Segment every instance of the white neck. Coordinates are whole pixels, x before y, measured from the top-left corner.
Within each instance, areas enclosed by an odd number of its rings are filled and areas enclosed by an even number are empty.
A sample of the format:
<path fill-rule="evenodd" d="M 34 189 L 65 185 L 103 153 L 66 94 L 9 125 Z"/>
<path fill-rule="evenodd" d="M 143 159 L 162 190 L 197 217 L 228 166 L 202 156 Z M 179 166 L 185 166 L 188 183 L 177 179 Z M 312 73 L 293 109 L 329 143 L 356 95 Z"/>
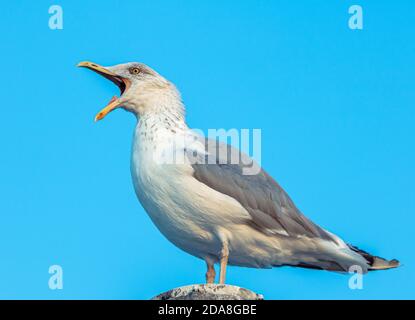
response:
<path fill-rule="evenodd" d="M 149 112 L 140 117 L 135 130 L 134 139 L 134 146 L 135 152 L 145 153 L 159 151 L 172 145 L 177 137 L 185 135 L 189 132 L 189 128 L 185 122 L 184 117 L 179 115 L 176 113 L 168 112 L 166 109 L 165 112 Z"/>
<path fill-rule="evenodd" d="M 129 104 L 126 109 L 136 114 L 139 118 L 143 120 L 150 117 L 165 117 L 170 118 L 175 121 L 180 121 L 184 122 L 185 114 L 184 106 L 179 92 L 173 84 L 169 83 L 161 87 L 148 86 L 144 85 L 137 86 L 136 88 L 130 88 L 124 95 Z"/>

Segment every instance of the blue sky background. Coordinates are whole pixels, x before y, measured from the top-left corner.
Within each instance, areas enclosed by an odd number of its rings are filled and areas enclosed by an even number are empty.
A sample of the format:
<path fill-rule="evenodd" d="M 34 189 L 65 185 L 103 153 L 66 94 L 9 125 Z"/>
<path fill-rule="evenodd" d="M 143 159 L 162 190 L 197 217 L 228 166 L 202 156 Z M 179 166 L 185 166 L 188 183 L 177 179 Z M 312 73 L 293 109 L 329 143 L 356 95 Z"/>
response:
<path fill-rule="evenodd" d="M 0 298 L 70 299 L 146 299 L 171 288 L 204 281 L 205 263 L 173 247 L 155 228 L 135 197 L 129 169 L 131 139 L 135 121 L 133 116 L 122 111 L 114 112 L 102 122 L 94 124 L 93 116 L 118 90 L 113 84 L 91 72 L 74 67 L 80 61 L 88 59 L 106 66 L 130 61 L 141 61 L 153 67 L 177 85 L 186 103 L 189 125 L 198 128 L 262 128 L 262 165 L 284 187 L 302 211 L 316 222 L 350 242 L 375 254 L 402 260 L 403 266 L 396 270 L 372 273 L 364 277 L 364 290 L 349 290 L 347 276 L 327 272 L 289 268 L 263 270 L 229 267 L 227 282 L 259 292 L 269 299 L 359 299 L 414 298 L 415 275 L 413 245 L 415 202 L 414 139 L 415 1 L 325 1 L 70 1 L 9 1 L 2 3 L 0 26 L 2 104 L 0 122 Z M 348 28 L 348 6 L 358 3 L 364 7 L 364 31 L 353 31 Z M 48 7 L 53 4 L 62 5 L 64 12 L 64 30 L 48 29 Z M 54 264 L 62 265 L 64 272 L 64 290 L 48 289 L 48 267 Z"/>

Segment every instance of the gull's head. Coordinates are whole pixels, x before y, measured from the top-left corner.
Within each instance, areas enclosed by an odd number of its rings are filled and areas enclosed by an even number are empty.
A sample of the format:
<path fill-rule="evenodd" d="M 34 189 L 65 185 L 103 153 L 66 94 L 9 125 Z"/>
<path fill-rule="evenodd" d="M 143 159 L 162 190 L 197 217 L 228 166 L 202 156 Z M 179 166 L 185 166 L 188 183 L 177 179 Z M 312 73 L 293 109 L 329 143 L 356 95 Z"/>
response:
<path fill-rule="evenodd" d="M 147 113 L 171 112 L 181 114 L 183 109 L 180 96 L 175 86 L 151 68 L 141 63 L 134 62 L 105 67 L 92 62 L 85 61 L 78 64 L 78 67 L 85 67 L 97 73 L 116 84 L 120 90 L 120 97 L 114 96 L 110 101 L 107 106 L 100 111 L 95 117 L 95 121 L 101 120 L 110 112 L 118 108 L 122 108 L 135 114 L 138 116 L 142 116 Z"/>

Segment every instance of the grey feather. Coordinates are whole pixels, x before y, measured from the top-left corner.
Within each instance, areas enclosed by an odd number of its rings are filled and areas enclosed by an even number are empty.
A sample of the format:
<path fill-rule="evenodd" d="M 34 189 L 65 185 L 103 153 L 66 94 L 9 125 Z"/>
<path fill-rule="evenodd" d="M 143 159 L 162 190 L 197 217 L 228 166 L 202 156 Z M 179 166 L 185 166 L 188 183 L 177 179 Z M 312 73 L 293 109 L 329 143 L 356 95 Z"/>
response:
<path fill-rule="evenodd" d="M 200 141 L 204 143 L 207 154 L 203 155 L 195 155 L 193 151 L 187 150 L 187 155 L 191 160 L 195 178 L 199 181 L 214 189 L 235 199 L 247 210 L 252 218 L 252 222 L 258 228 L 267 233 L 274 233 L 291 237 L 304 236 L 323 239 L 336 242 L 330 234 L 308 219 L 301 213 L 284 190 L 261 167 L 256 175 L 245 175 L 243 171 L 244 167 L 257 165 L 252 159 L 235 148 L 221 142 L 199 137 Z M 240 160 L 235 163 L 235 157 Z"/>

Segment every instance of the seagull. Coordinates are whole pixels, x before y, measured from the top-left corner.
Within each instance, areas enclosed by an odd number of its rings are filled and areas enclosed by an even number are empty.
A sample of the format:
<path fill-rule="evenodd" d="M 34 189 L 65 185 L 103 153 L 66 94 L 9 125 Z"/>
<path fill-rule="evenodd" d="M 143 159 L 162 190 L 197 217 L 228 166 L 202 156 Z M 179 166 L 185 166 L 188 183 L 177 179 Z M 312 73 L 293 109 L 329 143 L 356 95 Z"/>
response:
<path fill-rule="evenodd" d="M 138 121 L 134 132 L 131 159 L 131 171 L 134 188 L 140 203 L 161 233 L 172 243 L 186 252 L 205 261 L 207 266 L 206 283 L 215 283 L 215 263 L 220 265 L 219 284 L 225 283 L 227 265 L 257 268 L 267 268 L 287 266 L 326 270 L 345 273 L 354 268 L 363 274 L 369 271 L 399 267 L 398 259 L 388 260 L 371 254 L 345 242 L 337 236 L 322 228 L 303 215 L 280 185 L 249 156 L 228 144 L 204 137 L 188 127 L 185 120 L 185 109 L 179 92 L 173 84 L 147 65 L 134 62 L 105 67 L 92 62 L 85 61 L 78 64 L 97 73 L 116 84 L 120 90 L 120 97 L 114 96 L 105 108 L 96 114 L 95 121 L 101 120 L 114 109 L 121 108 L 135 115 Z M 246 169 L 257 167 L 253 174 Z"/>

